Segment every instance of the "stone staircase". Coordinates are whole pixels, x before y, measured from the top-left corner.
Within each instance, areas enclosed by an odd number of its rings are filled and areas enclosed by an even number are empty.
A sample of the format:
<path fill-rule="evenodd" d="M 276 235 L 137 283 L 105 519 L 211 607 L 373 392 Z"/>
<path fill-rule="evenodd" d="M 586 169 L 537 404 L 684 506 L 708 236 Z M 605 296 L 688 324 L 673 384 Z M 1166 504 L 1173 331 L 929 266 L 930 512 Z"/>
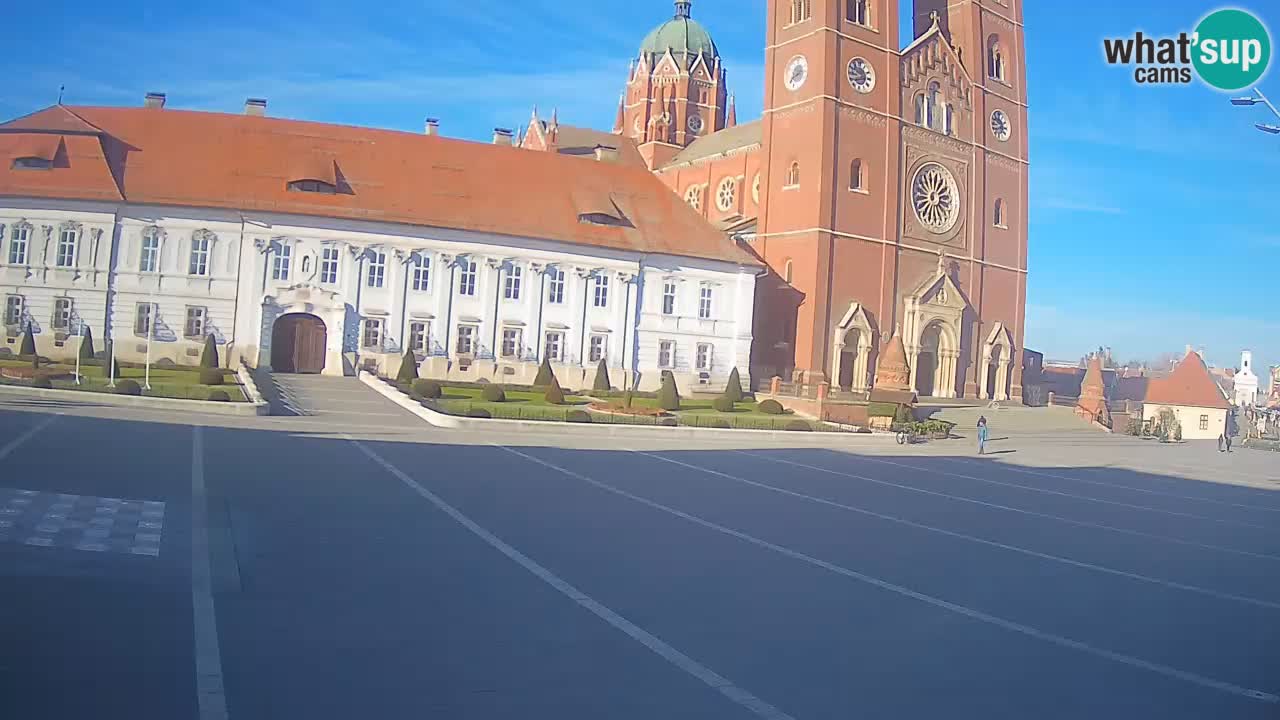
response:
<path fill-rule="evenodd" d="M 931 413 L 930 417 L 956 423 L 955 432 L 960 435 L 971 435 L 980 417 L 986 417 L 992 433 L 1004 436 L 1056 436 L 1085 434 L 1100 435 L 1102 431 L 1076 416 L 1073 408 L 1056 406 L 1050 407 L 1029 407 L 1018 405 L 1003 405 L 999 408 L 977 407 L 959 407 L 923 408 L 918 414 Z"/>

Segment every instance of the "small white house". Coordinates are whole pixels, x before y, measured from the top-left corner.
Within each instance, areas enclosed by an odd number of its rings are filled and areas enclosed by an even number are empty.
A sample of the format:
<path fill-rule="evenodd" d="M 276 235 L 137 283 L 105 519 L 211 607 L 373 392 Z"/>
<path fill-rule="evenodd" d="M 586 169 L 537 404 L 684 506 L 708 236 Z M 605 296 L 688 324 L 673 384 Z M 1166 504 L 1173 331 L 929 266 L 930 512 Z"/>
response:
<path fill-rule="evenodd" d="M 1171 411 L 1181 428 L 1183 440 L 1215 440 L 1224 433 L 1231 406 L 1225 394 L 1213 379 L 1200 354 L 1192 350 L 1178 364 L 1172 373 L 1166 377 L 1154 379 L 1148 385 L 1143 407 L 1143 421 L 1159 420 L 1165 410 Z"/>

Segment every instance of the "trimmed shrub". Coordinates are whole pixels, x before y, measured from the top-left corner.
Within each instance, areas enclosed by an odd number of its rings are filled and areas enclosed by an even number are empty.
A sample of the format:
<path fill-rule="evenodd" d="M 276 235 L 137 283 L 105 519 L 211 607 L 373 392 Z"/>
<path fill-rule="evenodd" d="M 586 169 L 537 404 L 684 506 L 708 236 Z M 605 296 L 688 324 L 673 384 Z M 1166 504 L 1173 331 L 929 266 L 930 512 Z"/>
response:
<path fill-rule="evenodd" d="M 724 413 L 734 412 L 735 404 L 733 400 L 727 396 L 720 396 L 722 397 L 717 397 L 712 400 L 712 406 L 716 411 Z"/>
<path fill-rule="evenodd" d="M 557 382 L 550 364 L 550 357 L 544 357 L 537 372 L 533 385 L 536 387 L 548 387 Z"/>
<path fill-rule="evenodd" d="M 553 374 L 552 379 L 552 383 L 545 392 L 544 398 L 547 403 L 553 405 L 563 405 L 565 402 L 565 396 L 563 391 L 559 384 L 555 379 Z"/>
<path fill-rule="evenodd" d="M 778 401 L 771 399 L 766 399 L 758 404 L 758 410 L 762 413 L 772 415 L 780 415 L 784 413 L 784 408 Z"/>
<path fill-rule="evenodd" d="M 115 390 L 116 394 L 139 396 L 142 394 L 142 388 L 137 382 L 131 379 L 125 379 L 117 382 Z"/>
<path fill-rule="evenodd" d="M 53 384 L 51 379 L 48 376 L 42 375 L 34 378 L 32 382 L 32 387 L 39 389 L 53 389 Z"/>
<path fill-rule="evenodd" d="M 803 420 L 796 419 L 789 422 L 784 428 L 788 431 L 806 431 L 810 432 L 814 429 L 811 424 Z"/>
<path fill-rule="evenodd" d="M 731 371 L 724 393 L 724 397 L 735 403 L 741 401 L 744 396 L 738 369 L 735 366 Z"/>
<path fill-rule="evenodd" d="M 903 405 L 899 405 L 894 415 L 894 422 L 903 424 L 915 422 L 914 415 L 910 407 Z"/>
<path fill-rule="evenodd" d="M 411 383 L 419 377 L 417 364 L 417 359 L 411 348 L 407 349 L 404 355 L 396 377 L 397 382 Z"/>
<path fill-rule="evenodd" d="M 199 380 L 200 384 L 210 386 L 216 386 L 223 385 L 225 381 L 225 376 L 223 372 L 215 368 L 202 368 L 199 372 Z"/>
<path fill-rule="evenodd" d="M 230 396 L 225 390 L 215 390 L 209 393 L 208 400 L 215 402 L 230 402 Z"/>
<path fill-rule="evenodd" d="M 570 410 L 566 416 L 566 421 L 572 423 L 591 423 L 592 421 L 590 414 L 582 410 Z"/>
<path fill-rule="evenodd" d="M 720 418 L 714 418 L 707 422 L 706 427 L 717 429 L 732 429 L 732 425 L 727 420 Z"/>
<path fill-rule="evenodd" d="M 873 402 L 868 405 L 868 417 L 884 417 L 893 418 L 897 415 L 898 404 L 889 402 Z"/>
<path fill-rule="evenodd" d="M 609 374 L 605 360 L 601 359 L 598 366 L 593 384 L 593 391 L 608 391 L 612 389 L 610 382 Z"/>
<path fill-rule="evenodd" d="M 216 342 L 213 335 L 209 333 L 206 338 L 201 358 L 200 367 L 205 368 L 216 368 L 220 367 L 219 357 Z"/>
<path fill-rule="evenodd" d="M 84 361 L 91 361 L 95 359 L 94 343 L 91 329 L 88 325 L 84 325 L 83 334 L 79 348 L 78 355 L 83 365 Z"/>
<path fill-rule="evenodd" d="M 470 408 L 467 413 L 467 418 L 484 419 L 491 419 L 492 415 L 489 411 L 483 408 Z"/>
<path fill-rule="evenodd" d="M 439 399 L 442 395 L 442 387 L 438 381 L 427 379 L 418 379 L 411 382 L 411 392 L 420 397 L 426 399 Z"/>
<path fill-rule="evenodd" d="M 506 401 L 505 393 L 502 387 L 497 385 L 488 385 L 481 392 L 481 397 L 485 402 L 501 403 Z"/>
<path fill-rule="evenodd" d="M 663 374 L 662 386 L 659 391 L 658 398 L 659 405 L 663 410 L 670 411 L 675 411 L 681 409 L 680 398 L 673 376 L 669 371 Z"/>
<path fill-rule="evenodd" d="M 36 348 L 32 326 L 29 322 L 23 335 L 19 352 L 19 356 L 32 356 L 36 355 Z"/>

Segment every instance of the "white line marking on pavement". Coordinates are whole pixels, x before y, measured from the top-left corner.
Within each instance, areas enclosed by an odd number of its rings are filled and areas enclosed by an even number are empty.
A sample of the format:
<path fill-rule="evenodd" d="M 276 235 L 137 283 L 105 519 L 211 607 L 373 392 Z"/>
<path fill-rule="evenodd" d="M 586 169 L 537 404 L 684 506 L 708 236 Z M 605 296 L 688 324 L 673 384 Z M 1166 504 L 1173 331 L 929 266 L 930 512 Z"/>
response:
<path fill-rule="evenodd" d="M 941 470 L 920 467 L 863 455 L 859 456 L 869 461 L 925 472 L 968 479 L 993 485 L 1023 489 L 1046 494 L 1093 502 L 1149 512 L 1210 522 L 1266 530 L 1272 530 L 1269 526 L 1174 511 L 1080 495 L 1015 483 L 1005 482 Z"/>
<path fill-rule="evenodd" d="M 1273 704 L 1280 703 L 1280 696 L 1262 691 L 1248 688 L 1158 663 L 1112 651 L 982 612 L 978 610 L 909 589 L 753 536 L 642 497 L 527 454 L 506 447 L 498 446 L 505 450 L 609 492 L 760 547 L 846 577 L 943 609 L 1052 644 L 1110 660 L 1196 685 Z"/>
<path fill-rule="evenodd" d="M 1280 513 L 1280 508 L 1260 505 L 1252 505 L 1168 492 L 1094 480 L 1072 477 L 1065 475 L 1018 467 L 1005 463 L 1000 463 L 1001 467 L 1017 473 L 1065 480 L 1079 483 L 1130 491 L 1140 493 L 1246 509 L 1258 511 Z M 961 457 L 955 458 L 973 464 L 982 464 L 974 458 Z"/>
<path fill-rule="evenodd" d="M 716 690 L 733 702 L 768 720 L 794 720 L 791 716 L 764 701 L 725 678 L 598 602 L 485 529 L 414 480 L 398 468 L 359 441 L 346 436 L 359 450 L 407 486 L 478 537 L 534 575 L 607 623 L 631 637 L 670 663 Z M 499 448 L 528 459 L 524 454 L 495 444 Z"/>
<path fill-rule="evenodd" d="M 790 490 L 662 456 L 645 451 L 631 451 L 636 453 L 712 475 L 834 508 L 856 513 L 907 526 L 1046 560 L 1062 563 L 1080 568 L 1180 590 L 1201 594 L 1219 599 L 1240 602 L 1280 611 L 1280 603 L 1228 593 L 1094 564 L 1032 550 L 916 522 L 819 497 Z"/>
<path fill-rule="evenodd" d="M 737 450 L 732 451 L 754 458 L 776 463 L 789 465 L 909 491 L 1040 518 L 1048 519 L 1076 526 L 1098 529 L 1165 542 L 1250 557 L 1275 561 L 1280 561 L 1280 556 L 1191 541 L 1103 524 L 1085 521 L 1013 507 L 892 482 L 818 466 Z"/>
<path fill-rule="evenodd" d="M 12 440 L 0 448 L 0 460 L 4 459 L 15 450 L 20 447 L 41 431 L 45 429 L 60 417 L 62 413 L 56 413 L 42 420 L 22 434 Z"/>
<path fill-rule="evenodd" d="M 208 530 L 207 499 L 204 479 L 203 438 L 201 426 L 193 426 L 191 471 L 192 533 L 192 596 L 194 631 L 196 686 L 200 720 L 224 720 L 228 719 L 213 591 Z"/>

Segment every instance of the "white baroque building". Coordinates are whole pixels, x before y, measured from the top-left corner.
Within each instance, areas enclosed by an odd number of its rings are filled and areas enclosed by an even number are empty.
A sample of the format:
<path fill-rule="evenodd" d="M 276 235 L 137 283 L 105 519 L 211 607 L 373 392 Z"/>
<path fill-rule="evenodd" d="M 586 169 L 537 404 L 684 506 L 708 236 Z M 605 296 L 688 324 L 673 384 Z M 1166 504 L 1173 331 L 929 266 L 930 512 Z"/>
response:
<path fill-rule="evenodd" d="M 1233 376 L 1233 384 L 1234 404 L 1238 407 L 1254 407 L 1258 405 L 1259 397 L 1259 379 L 1252 369 L 1252 351 L 1244 350 L 1241 354 L 1241 363 L 1239 371 Z"/>
<path fill-rule="evenodd" d="M 250 101 L 245 116 L 168 110 L 158 95 L 141 108 L 51 107 L 0 126 L 0 292 L 6 303 L 0 354 L 16 353 L 25 327 L 33 328 L 40 354 L 56 358 L 77 353 L 82 328 L 91 328 L 99 351 L 112 339 L 117 358 L 195 364 L 209 334 L 221 346 L 224 359 L 286 371 L 350 374 L 362 366 L 393 375 L 411 347 L 424 377 L 523 384 L 531 382 L 542 358 L 549 357 L 563 386 L 590 386 L 600 359 L 606 361 L 614 387 L 657 388 L 663 370 L 672 370 L 682 391 L 721 389 L 735 366 L 748 379 L 757 259 L 699 218 L 645 169 L 620 165 L 610 147 L 585 158 L 520 150 L 501 132 L 492 145 L 441 138 L 430 122 L 424 135 L 266 118 L 264 103 Z"/>

